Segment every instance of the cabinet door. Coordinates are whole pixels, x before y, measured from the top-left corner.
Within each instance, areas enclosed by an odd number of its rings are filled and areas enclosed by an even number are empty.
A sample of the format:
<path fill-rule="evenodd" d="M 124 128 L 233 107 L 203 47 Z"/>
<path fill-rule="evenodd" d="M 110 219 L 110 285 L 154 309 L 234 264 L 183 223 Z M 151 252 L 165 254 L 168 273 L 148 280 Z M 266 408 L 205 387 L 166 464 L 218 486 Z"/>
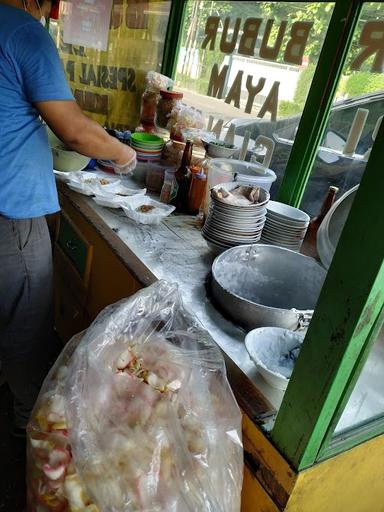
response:
<path fill-rule="evenodd" d="M 61 213 L 59 221 L 56 243 L 72 263 L 74 268 L 77 272 L 86 288 L 89 282 L 93 251 L 93 248 L 65 213 Z"/>
<path fill-rule="evenodd" d="M 67 342 L 73 335 L 89 326 L 90 321 L 86 311 L 86 304 L 88 292 L 89 279 L 93 254 L 93 247 L 86 239 L 65 213 L 61 213 L 58 224 L 56 239 L 54 246 L 55 312 L 55 327 L 63 342 Z"/>
<path fill-rule="evenodd" d="M 75 294 L 68 284 L 68 280 L 64 277 L 63 273 L 55 269 L 54 284 L 55 294 L 54 292 L 55 310 L 55 327 L 61 339 L 64 343 L 68 342 L 71 337 L 77 333 L 85 329 L 89 326 L 90 322 L 84 305 L 85 299 L 81 299 L 80 294 Z"/>

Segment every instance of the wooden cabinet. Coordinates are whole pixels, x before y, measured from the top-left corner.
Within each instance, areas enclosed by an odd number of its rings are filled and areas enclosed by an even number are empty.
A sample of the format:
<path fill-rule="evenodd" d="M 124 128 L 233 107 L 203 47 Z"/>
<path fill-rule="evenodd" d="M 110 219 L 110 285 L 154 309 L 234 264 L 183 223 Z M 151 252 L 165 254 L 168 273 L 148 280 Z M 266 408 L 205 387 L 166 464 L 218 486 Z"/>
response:
<path fill-rule="evenodd" d="M 78 332 L 86 328 L 90 324 L 90 319 L 86 309 L 89 282 L 93 253 L 93 246 L 89 243 L 67 215 L 62 212 L 57 220 L 56 240 L 54 246 L 54 253 L 55 327 L 61 338 L 65 342 Z"/>
<path fill-rule="evenodd" d="M 62 209 L 57 221 L 54 248 L 55 309 L 55 327 L 64 344 L 76 333 L 88 327 L 100 311 L 105 307 L 125 297 L 128 297 L 144 286 L 132 274 L 119 256 L 118 251 L 106 241 L 93 223 L 77 210 L 73 203 L 61 193 L 60 198 Z"/>
<path fill-rule="evenodd" d="M 56 244 L 59 249 L 66 257 L 71 262 L 73 269 L 80 279 L 81 283 L 80 286 L 84 286 L 85 290 L 87 288 L 89 281 L 93 251 L 93 247 L 86 239 L 66 214 L 62 212 L 59 217 Z"/>

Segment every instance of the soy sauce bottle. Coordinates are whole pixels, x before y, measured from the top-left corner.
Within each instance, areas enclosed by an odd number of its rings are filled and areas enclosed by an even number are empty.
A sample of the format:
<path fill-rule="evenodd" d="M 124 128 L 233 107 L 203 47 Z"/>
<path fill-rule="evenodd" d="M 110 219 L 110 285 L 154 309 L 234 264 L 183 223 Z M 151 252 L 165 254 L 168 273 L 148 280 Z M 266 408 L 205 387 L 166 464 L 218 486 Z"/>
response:
<path fill-rule="evenodd" d="M 176 211 L 183 213 L 188 213 L 188 198 L 191 181 L 191 175 L 190 166 L 192 158 L 192 150 L 193 144 L 191 140 L 187 140 L 185 148 L 183 154 L 180 166 L 177 170 L 175 174 L 176 188 L 176 194 L 174 198 L 171 203 L 176 207 Z"/>

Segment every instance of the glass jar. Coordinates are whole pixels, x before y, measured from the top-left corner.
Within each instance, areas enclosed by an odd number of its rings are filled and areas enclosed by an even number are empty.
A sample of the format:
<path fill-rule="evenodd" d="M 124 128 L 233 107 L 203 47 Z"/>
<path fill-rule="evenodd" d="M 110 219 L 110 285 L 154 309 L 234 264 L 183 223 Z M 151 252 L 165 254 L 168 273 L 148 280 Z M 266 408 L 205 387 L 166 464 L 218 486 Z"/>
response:
<path fill-rule="evenodd" d="M 143 126 L 155 126 L 156 105 L 157 105 L 158 94 L 155 92 L 149 90 L 145 90 L 142 96 L 142 100 L 140 117 L 140 121 Z"/>
<path fill-rule="evenodd" d="M 164 180 L 160 195 L 160 201 L 168 205 L 174 197 L 176 193 L 175 173 L 176 169 L 169 169 L 165 171 Z"/>
<path fill-rule="evenodd" d="M 148 163 L 146 178 L 146 188 L 151 192 L 160 193 L 163 185 L 165 171 L 164 166 L 152 163 Z"/>
<path fill-rule="evenodd" d="M 173 109 L 183 97 L 183 93 L 174 91 L 160 90 L 160 98 L 158 99 L 156 111 L 156 126 L 163 128 L 167 128 L 170 116 Z"/>

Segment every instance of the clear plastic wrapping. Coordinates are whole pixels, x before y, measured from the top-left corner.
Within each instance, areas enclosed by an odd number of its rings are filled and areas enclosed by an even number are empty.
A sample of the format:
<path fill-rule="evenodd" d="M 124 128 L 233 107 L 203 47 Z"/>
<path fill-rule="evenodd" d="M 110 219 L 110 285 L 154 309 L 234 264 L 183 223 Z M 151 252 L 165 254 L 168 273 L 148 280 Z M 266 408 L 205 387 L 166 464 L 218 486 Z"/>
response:
<path fill-rule="evenodd" d="M 243 454 L 241 442 L 241 415 L 227 381 L 224 362 L 220 351 L 208 334 L 184 308 L 177 286 L 161 280 L 135 295 L 106 308 L 82 336 L 71 340 L 46 379 L 33 412 L 28 431 L 28 512 L 63 511 L 116 512 L 239 512 L 243 467 Z"/>
<path fill-rule="evenodd" d="M 177 106 L 174 107 L 171 113 L 168 125 L 168 129 L 170 130 L 172 139 L 184 141 L 183 132 L 189 129 L 203 129 L 205 122 L 204 117 L 201 111 L 185 104 L 181 102 L 178 102 Z"/>
<path fill-rule="evenodd" d="M 159 94 L 161 90 L 165 90 L 173 87 L 174 81 L 170 78 L 155 71 L 148 71 L 145 78 L 145 89 L 155 92 Z"/>

